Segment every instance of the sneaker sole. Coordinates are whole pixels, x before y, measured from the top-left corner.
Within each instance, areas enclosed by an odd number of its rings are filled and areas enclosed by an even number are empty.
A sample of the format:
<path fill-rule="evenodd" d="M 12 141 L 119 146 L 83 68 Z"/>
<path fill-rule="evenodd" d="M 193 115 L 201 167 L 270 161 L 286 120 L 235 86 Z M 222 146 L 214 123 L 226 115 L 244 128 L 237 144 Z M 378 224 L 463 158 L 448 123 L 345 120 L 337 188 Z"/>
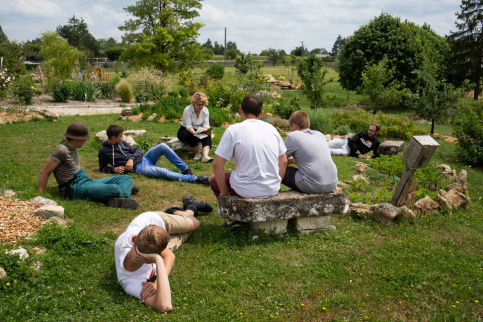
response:
<path fill-rule="evenodd" d="M 138 203 L 136 200 L 128 198 L 112 198 L 108 200 L 108 206 L 110 207 L 119 208 L 130 209 L 134 210 L 138 207 Z"/>

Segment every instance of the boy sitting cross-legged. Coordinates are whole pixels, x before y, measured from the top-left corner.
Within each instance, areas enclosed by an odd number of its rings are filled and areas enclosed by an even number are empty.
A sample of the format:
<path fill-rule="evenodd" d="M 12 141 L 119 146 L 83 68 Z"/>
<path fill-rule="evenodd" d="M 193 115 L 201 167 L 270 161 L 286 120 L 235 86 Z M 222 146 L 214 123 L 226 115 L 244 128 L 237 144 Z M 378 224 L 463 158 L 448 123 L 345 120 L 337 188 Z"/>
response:
<path fill-rule="evenodd" d="M 183 208 L 169 208 L 163 212 L 145 212 L 136 217 L 130 224 L 125 232 L 119 236 L 115 244 L 115 262 L 118 281 L 126 292 L 130 295 L 143 300 L 146 305 L 162 312 L 172 311 L 171 292 L 168 277 L 174 264 L 175 256 L 167 247 L 170 238 L 168 234 L 179 234 L 184 241 L 189 235 L 198 228 L 200 224 L 196 217 L 198 211 L 211 212 L 213 208 L 208 203 L 198 200 L 186 195 L 183 199 Z"/>
<path fill-rule="evenodd" d="M 203 175 L 195 176 L 183 160 L 181 160 L 175 152 L 166 144 L 162 143 L 150 149 L 145 155 L 141 149 L 132 146 L 124 140 L 123 134 L 124 130 L 121 126 L 115 125 L 110 125 L 106 131 L 108 140 L 103 142 L 103 147 L 98 151 L 99 167 L 100 171 L 108 173 L 121 173 L 132 172 L 150 177 L 155 177 L 185 182 L 209 185 L 209 178 Z M 174 172 L 168 169 L 156 166 L 156 164 L 163 155 L 183 173 Z"/>

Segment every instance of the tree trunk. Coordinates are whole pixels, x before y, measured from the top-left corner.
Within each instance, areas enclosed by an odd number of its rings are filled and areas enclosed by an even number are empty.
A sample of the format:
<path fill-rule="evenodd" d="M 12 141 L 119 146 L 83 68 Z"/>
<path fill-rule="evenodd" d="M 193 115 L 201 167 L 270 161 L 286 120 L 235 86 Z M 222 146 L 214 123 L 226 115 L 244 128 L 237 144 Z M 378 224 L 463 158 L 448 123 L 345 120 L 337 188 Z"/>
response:
<path fill-rule="evenodd" d="M 431 129 L 431 135 L 435 134 L 434 133 L 435 118 L 433 116 L 432 120 Z"/>

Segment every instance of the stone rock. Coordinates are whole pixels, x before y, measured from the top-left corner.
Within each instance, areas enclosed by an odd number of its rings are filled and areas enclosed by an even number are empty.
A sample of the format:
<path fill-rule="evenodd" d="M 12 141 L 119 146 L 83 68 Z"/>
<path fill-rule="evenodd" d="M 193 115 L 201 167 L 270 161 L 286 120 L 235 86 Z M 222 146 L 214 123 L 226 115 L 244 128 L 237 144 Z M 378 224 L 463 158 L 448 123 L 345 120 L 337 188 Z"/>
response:
<path fill-rule="evenodd" d="M 361 203 L 350 203 L 349 206 L 348 213 L 351 214 L 362 214 L 367 216 L 372 214 L 373 213 L 373 209 L 375 205 L 369 205 Z"/>
<path fill-rule="evenodd" d="M 288 219 L 280 219 L 282 220 L 277 220 L 258 222 L 250 222 L 249 224 L 250 228 L 253 232 L 257 233 L 261 230 L 268 234 L 270 233 L 281 234 L 286 233 L 287 229 Z"/>
<path fill-rule="evenodd" d="M 455 190 L 456 189 L 452 189 L 448 191 L 447 190 L 448 197 L 452 204 L 453 205 L 457 207 L 460 207 L 464 205 L 469 202 L 469 198 L 462 193 Z"/>
<path fill-rule="evenodd" d="M 279 193 L 275 196 L 263 199 L 245 198 L 230 195 L 228 196 L 220 196 L 218 202 L 218 213 L 219 217 L 232 219 L 244 222 L 260 222 L 287 219 L 299 217 L 307 217 L 325 215 L 333 213 L 342 213 L 346 204 L 346 198 L 344 194 L 335 192 L 323 194 L 305 194 L 294 191 L 285 191 Z"/>
<path fill-rule="evenodd" d="M 51 118 L 55 121 L 57 121 L 59 117 L 60 116 L 56 113 L 47 109 L 45 109 L 41 111 L 41 114 L 45 116 L 46 117 Z"/>
<path fill-rule="evenodd" d="M 419 215 L 425 215 L 432 211 L 437 209 L 439 208 L 439 204 L 428 196 L 425 197 L 416 201 L 413 206 L 413 210 Z"/>
<path fill-rule="evenodd" d="M 52 217 L 50 217 L 47 221 L 46 219 L 46 223 L 48 222 L 52 222 L 57 224 L 62 227 L 66 227 L 67 225 L 67 221 L 62 218 L 61 218 L 54 216 Z"/>
<path fill-rule="evenodd" d="M 444 190 L 440 190 L 436 196 L 435 195 L 435 200 L 439 205 L 441 208 L 449 210 L 450 214 L 452 213 L 452 203 L 447 192 Z"/>
<path fill-rule="evenodd" d="M 54 216 L 63 218 L 64 216 L 64 208 L 61 206 L 52 206 L 46 205 L 48 206 L 43 206 L 33 211 L 32 214 L 43 218 L 47 218 L 54 217 Z"/>
<path fill-rule="evenodd" d="M 147 121 L 153 121 L 157 116 L 157 114 L 155 113 L 151 114 L 146 120 Z"/>
<path fill-rule="evenodd" d="M 405 206 L 401 207 L 397 207 L 389 203 L 383 203 L 374 206 L 372 216 L 378 219 L 381 223 L 385 224 L 389 224 L 393 223 L 394 219 L 399 216 L 410 218 L 415 218 L 415 214 L 411 210 Z"/>
<path fill-rule="evenodd" d="M 106 130 L 102 130 L 104 131 L 97 132 L 95 136 L 98 139 L 102 141 L 104 141 L 108 139 L 107 137 Z"/>
<path fill-rule="evenodd" d="M 347 187 L 349 186 L 345 183 L 340 181 L 338 181 L 337 186 L 338 187 L 342 189 Z"/>
<path fill-rule="evenodd" d="M 14 197 L 14 196 L 18 195 L 18 193 L 12 190 L 5 190 L 3 193 L 4 196 L 8 198 Z"/>
<path fill-rule="evenodd" d="M 123 116 L 129 116 L 133 114 L 131 109 L 126 109 L 122 111 L 121 114 Z"/>
<path fill-rule="evenodd" d="M 356 169 L 357 171 L 363 173 L 361 172 L 365 172 L 369 169 L 370 169 L 369 165 L 368 165 L 365 163 L 361 162 L 357 162 L 356 165 Z"/>
<path fill-rule="evenodd" d="M 125 136 L 124 138 L 124 142 L 125 140 L 128 144 L 133 145 L 137 145 L 137 144 L 132 136 Z"/>
<path fill-rule="evenodd" d="M 450 180 L 456 176 L 456 171 L 451 169 L 451 167 L 445 164 L 440 164 L 439 162 L 435 162 L 436 166 L 441 169 L 441 173 L 447 175 Z"/>
<path fill-rule="evenodd" d="M 467 181 L 467 171 L 465 170 L 461 170 L 456 179 L 456 182 L 447 186 L 445 189 L 446 191 L 453 190 L 457 191 L 463 194 L 470 200 L 468 192 Z"/>
<path fill-rule="evenodd" d="M 332 225 L 330 225 L 330 217 L 328 214 L 327 216 L 307 217 L 300 217 L 296 218 L 296 230 L 303 234 L 307 234 L 319 231 L 326 230 L 335 230 L 336 228 Z"/>
<path fill-rule="evenodd" d="M 42 197 L 43 196 L 38 196 L 36 197 L 31 199 L 31 201 L 38 203 L 44 206 L 56 206 L 58 205 L 57 202 L 54 201 L 50 199 Z"/>
<path fill-rule="evenodd" d="M 21 259 L 23 260 L 30 257 L 29 256 L 28 251 L 23 248 L 19 248 L 19 249 L 12 250 L 8 252 L 9 255 L 13 255 L 18 254 L 20 258 Z"/>
<path fill-rule="evenodd" d="M 0 279 L 2 279 L 6 277 L 7 275 L 3 267 L 0 267 Z"/>
<path fill-rule="evenodd" d="M 367 178 L 363 175 L 360 174 L 352 176 L 351 180 L 352 179 L 354 181 L 358 180 L 367 181 Z"/>
<path fill-rule="evenodd" d="M 122 133 L 126 136 L 130 136 L 134 137 L 145 134 L 146 132 L 146 130 L 127 130 Z"/>
<path fill-rule="evenodd" d="M 384 155 L 395 155 L 399 153 L 402 153 L 404 149 L 404 141 L 385 141 L 380 144 L 380 145 L 378 149 L 378 153 Z"/>

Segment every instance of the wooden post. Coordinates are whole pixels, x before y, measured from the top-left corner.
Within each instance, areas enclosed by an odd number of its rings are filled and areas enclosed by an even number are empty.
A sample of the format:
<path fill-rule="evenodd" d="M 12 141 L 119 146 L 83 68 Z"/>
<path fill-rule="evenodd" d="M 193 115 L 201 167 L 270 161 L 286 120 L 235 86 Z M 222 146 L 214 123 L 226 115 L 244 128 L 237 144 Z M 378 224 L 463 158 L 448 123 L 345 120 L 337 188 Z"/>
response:
<path fill-rule="evenodd" d="M 414 173 L 417 169 L 424 168 L 428 165 L 435 151 L 439 145 L 432 137 L 428 135 L 422 136 L 413 136 L 410 141 L 406 150 L 401 159 L 406 164 L 406 168 L 391 200 L 391 204 L 395 206 L 399 206 L 401 201 L 406 202 L 410 188 L 414 181 L 413 177 Z"/>

